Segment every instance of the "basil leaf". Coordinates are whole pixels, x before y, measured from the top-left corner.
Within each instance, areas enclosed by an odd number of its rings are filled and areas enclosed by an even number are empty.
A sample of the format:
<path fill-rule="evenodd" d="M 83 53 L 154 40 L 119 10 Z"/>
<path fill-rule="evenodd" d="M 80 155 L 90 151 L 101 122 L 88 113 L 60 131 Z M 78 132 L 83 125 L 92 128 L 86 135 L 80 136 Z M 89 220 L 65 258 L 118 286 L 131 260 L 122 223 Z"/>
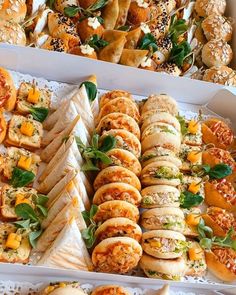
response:
<path fill-rule="evenodd" d="M 89 249 L 93 247 L 94 244 L 96 239 L 94 233 L 95 235 L 95 232 L 97 228 L 97 226 L 93 224 L 92 224 L 86 229 L 82 230 L 82 232 L 81 233 L 84 240 L 87 248 Z"/>
<path fill-rule="evenodd" d="M 94 101 L 97 95 L 97 88 L 95 84 L 89 81 L 84 81 L 86 82 L 81 83 L 80 88 L 83 84 L 85 86 L 88 97 L 91 102 Z"/>
<path fill-rule="evenodd" d="M 177 19 L 176 15 L 174 15 L 171 20 L 171 25 L 169 31 L 169 36 L 170 36 L 173 43 L 177 43 L 178 41 L 179 36 L 183 35 L 188 30 L 188 26 L 185 20 L 183 19 Z"/>
<path fill-rule="evenodd" d="M 200 238 L 204 238 L 208 236 L 211 237 L 213 236 L 213 230 L 209 227 L 205 225 L 205 222 L 203 218 L 200 218 L 199 224 L 198 225 L 198 229 L 197 227 L 199 235 Z"/>
<path fill-rule="evenodd" d="M 30 107 L 30 112 L 33 117 L 36 121 L 42 122 L 47 118 L 49 111 L 47 108 L 39 107 L 32 107 L 31 109 Z"/>
<path fill-rule="evenodd" d="M 90 6 L 87 10 L 94 12 L 94 11 L 99 10 L 105 6 L 106 6 L 106 5 L 108 1 L 109 0 L 99 0 L 97 1 Z"/>
<path fill-rule="evenodd" d="M 30 183 L 32 183 L 35 178 L 35 174 L 33 172 L 20 169 L 21 168 L 14 167 L 12 174 L 12 179 L 11 177 L 10 183 L 14 188 L 18 187 L 22 187 L 26 186 Z"/>
<path fill-rule="evenodd" d="M 235 250 L 236 250 L 236 240 L 234 240 L 235 234 L 234 228 L 231 228 L 228 232 L 226 236 L 224 237 L 214 237 L 213 240 L 213 244 L 218 246 L 223 247 L 231 248 Z"/>
<path fill-rule="evenodd" d="M 44 217 L 47 217 L 48 213 L 48 209 L 41 205 L 36 205 L 36 206 Z"/>
<path fill-rule="evenodd" d="M 112 162 L 112 160 L 104 153 L 100 151 L 95 151 L 94 154 L 95 152 L 96 159 L 100 160 L 102 163 L 107 164 L 111 164 Z"/>
<path fill-rule="evenodd" d="M 232 172 L 232 168 L 228 165 L 224 164 L 219 164 L 215 165 L 213 168 L 212 167 L 208 173 L 208 175 L 209 175 L 211 179 L 220 179 L 224 178 L 229 175 L 231 175 L 233 171 Z"/>
<path fill-rule="evenodd" d="M 100 24 L 104 24 L 104 19 L 102 17 L 98 16 L 97 17 L 98 21 Z"/>
<path fill-rule="evenodd" d="M 183 66 L 184 61 L 187 56 L 191 52 L 191 48 L 189 43 L 186 41 L 181 42 L 183 43 L 177 44 L 173 44 L 173 47 L 171 51 L 170 57 L 170 61 L 174 62 L 176 65 L 180 67 Z"/>
<path fill-rule="evenodd" d="M 72 5 L 74 6 L 69 6 L 64 8 L 64 14 L 69 17 L 73 17 L 78 14 L 81 10 L 81 8 L 77 6 Z"/>
<path fill-rule="evenodd" d="M 92 47 L 97 51 L 99 51 L 99 49 L 101 49 L 108 45 L 110 43 L 100 38 L 100 36 L 99 36 L 95 34 L 96 35 L 94 35 L 89 39 L 88 44 L 88 45 Z"/>
<path fill-rule="evenodd" d="M 90 171 L 100 171 L 100 169 L 91 162 L 93 161 L 88 161 L 87 159 L 87 163 L 83 164 L 81 168 L 81 171 L 85 171 L 83 172 Z"/>
<path fill-rule="evenodd" d="M 95 216 L 98 210 L 98 206 L 93 204 L 91 207 L 89 215 L 91 220 L 94 216 Z"/>
<path fill-rule="evenodd" d="M 15 212 L 17 216 L 21 218 L 26 220 L 29 219 L 33 221 L 39 222 L 37 221 L 39 221 L 37 216 L 35 212 L 32 207 L 29 204 L 23 203 L 19 204 L 15 207 Z"/>
<path fill-rule="evenodd" d="M 116 30 L 124 31 L 128 31 L 127 32 L 131 29 L 131 26 L 127 25 L 125 25 L 120 27 Z"/>
<path fill-rule="evenodd" d="M 46 195 L 41 194 L 37 194 L 36 202 L 38 205 L 45 206 L 49 199 Z"/>
<path fill-rule="evenodd" d="M 98 134 L 94 134 L 92 137 L 92 147 L 96 149 L 98 149 L 98 144 L 100 136 Z"/>
<path fill-rule="evenodd" d="M 180 201 L 181 205 L 179 205 L 183 208 L 189 209 L 193 207 L 195 207 L 199 205 L 203 202 L 204 198 L 200 195 L 198 194 L 194 194 L 188 191 L 184 191 L 186 192 L 181 193 Z"/>
<path fill-rule="evenodd" d="M 203 165 L 201 166 L 204 171 L 208 174 L 209 173 L 211 169 L 210 165 Z"/>
<path fill-rule="evenodd" d="M 156 38 L 150 33 L 146 33 L 148 34 L 145 34 L 143 38 L 141 40 L 139 44 L 139 48 L 143 50 L 152 50 L 152 52 L 154 52 L 158 50 L 158 47 L 156 43 Z"/>
<path fill-rule="evenodd" d="M 55 1 L 56 0 L 49 0 L 48 2 L 47 0 L 47 5 L 48 5 L 50 9 L 54 9 Z"/>
<path fill-rule="evenodd" d="M 90 213 L 87 211 L 82 211 L 81 213 L 86 223 L 89 223 L 90 221 Z"/>
<path fill-rule="evenodd" d="M 187 124 L 184 117 L 183 117 L 179 115 L 176 116 L 176 117 L 180 124 L 181 128 L 181 132 L 182 136 L 184 136 L 188 133 L 188 129 Z"/>
<path fill-rule="evenodd" d="M 29 234 L 29 241 L 32 247 L 35 248 L 36 246 L 36 241 L 40 235 L 41 235 L 43 230 L 41 228 L 40 230 L 31 232 Z"/>
<path fill-rule="evenodd" d="M 113 136 L 109 135 L 105 137 L 100 147 L 99 148 L 100 151 L 105 153 L 106 152 L 107 152 L 112 149 L 115 148 L 116 144 L 116 138 Z"/>
<path fill-rule="evenodd" d="M 22 220 L 14 222 L 15 225 L 22 228 L 28 229 L 30 226 L 30 219 L 25 219 L 27 220 Z"/>
<path fill-rule="evenodd" d="M 208 238 L 202 238 L 199 243 L 202 248 L 205 249 L 211 249 L 212 245 L 212 240 Z"/>

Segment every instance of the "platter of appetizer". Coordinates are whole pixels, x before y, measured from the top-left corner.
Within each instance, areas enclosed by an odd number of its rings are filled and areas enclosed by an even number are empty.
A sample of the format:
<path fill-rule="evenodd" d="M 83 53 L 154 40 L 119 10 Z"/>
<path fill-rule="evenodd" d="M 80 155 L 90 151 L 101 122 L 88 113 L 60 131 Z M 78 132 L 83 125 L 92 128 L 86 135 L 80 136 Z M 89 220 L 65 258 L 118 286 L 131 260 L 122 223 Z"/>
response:
<path fill-rule="evenodd" d="M 44 0 L 36 1 L 14 0 L 10 1 L 4 0 L 0 7 L 0 42 L 13 45 L 33 47 L 46 50 L 72 54 L 78 56 L 138 68 L 155 72 L 165 73 L 176 76 L 184 76 L 228 86 L 236 86 L 236 77 L 233 63 L 233 53 L 234 49 L 233 38 L 234 21 L 235 17 L 233 6 L 235 1 L 217 0 L 165 0 L 161 1 L 129 0 L 120 1 L 116 0 L 73 0 L 69 1 L 53 0 L 48 1 Z"/>

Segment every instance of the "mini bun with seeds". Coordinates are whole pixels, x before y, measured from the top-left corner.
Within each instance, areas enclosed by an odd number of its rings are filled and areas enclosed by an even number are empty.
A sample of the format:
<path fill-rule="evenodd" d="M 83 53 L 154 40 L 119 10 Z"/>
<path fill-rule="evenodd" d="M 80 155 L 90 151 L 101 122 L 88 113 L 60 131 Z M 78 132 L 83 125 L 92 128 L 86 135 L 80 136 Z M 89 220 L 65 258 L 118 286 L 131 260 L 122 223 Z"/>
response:
<path fill-rule="evenodd" d="M 2 0 L 0 4 L 0 19 L 9 21 L 9 20 L 19 23 L 23 22 L 25 18 L 27 10 L 26 1 L 24 0 Z"/>
<path fill-rule="evenodd" d="M 5 43 L 24 46 L 26 45 L 26 36 L 24 31 L 22 27 L 17 23 L 12 21 L 4 20 L 0 20 L 0 42 Z"/>
<path fill-rule="evenodd" d="M 221 40 L 217 40 L 213 39 L 215 40 L 211 40 L 206 44 L 205 44 L 202 50 L 202 59 L 203 63 L 209 67 L 227 65 L 230 63 L 233 57 L 233 52 L 231 46 L 227 43 Z"/>
<path fill-rule="evenodd" d="M 231 68 L 227 66 L 220 66 L 218 67 L 213 67 L 205 71 L 203 78 L 204 81 L 216 83 L 229 86 L 236 86 L 236 72 Z"/>
<path fill-rule="evenodd" d="M 202 17 L 206 17 L 213 13 L 214 13 L 222 15 L 225 13 L 226 5 L 226 0 L 196 0 L 195 6 L 195 10 L 198 16 Z"/>

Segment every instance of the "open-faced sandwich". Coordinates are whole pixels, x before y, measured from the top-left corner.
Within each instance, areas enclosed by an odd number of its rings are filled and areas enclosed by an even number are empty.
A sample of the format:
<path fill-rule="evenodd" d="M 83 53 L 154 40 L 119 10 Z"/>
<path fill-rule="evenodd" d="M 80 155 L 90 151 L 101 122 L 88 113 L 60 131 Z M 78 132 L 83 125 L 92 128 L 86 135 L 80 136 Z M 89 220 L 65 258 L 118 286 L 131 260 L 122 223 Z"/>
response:
<path fill-rule="evenodd" d="M 108 238 L 100 242 L 94 249 L 92 255 L 92 261 L 94 265 L 95 269 L 101 272 L 112 273 L 126 273 L 128 272 L 137 266 L 142 254 L 142 248 L 139 243 L 135 240 L 131 238 L 127 237 L 116 237 L 114 238 Z"/>
<path fill-rule="evenodd" d="M 186 131 L 183 137 L 182 143 L 185 144 L 193 146 L 201 146 L 202 144 L 202 128 L 200 122 L 197 121 L 193 119 L 189 121 L 187 121 L 185 122 L 186 126 Z"/>
<path fill-rule="evenodd" d="M 182 162 L 181 170 L 184 171 L 188 172 L 191 171 L 192 166 L 197 165 L 202 165 L 202 151 L 200 147 L 196 146 L 191 146 L 186 144 L 182 144 L 181 146 L 179 155 Z"/>
<path fill-rule="evenodd" d="M 185 274 L 185 275 L 192 276 L 202 276 L 205 274 L 207 267 L 204 251 L 199 244 L 199 243 L 196 242 L 191 240 L 192 241 L 187 241 L 189 242 L 189 246 L 188 250 L 186 254 L 187 264 L 187 268 Z"/>
<path fill-rule="evenodd" d="M 13 115 L 10 121 L 7 134 L 6 143 L 13 146 L 22 147 L 32 150 L 39 148 L 40 148 L 41 144 L 41 140 L 43 135 L 43 131 L 42 124 L 39 122 L 30 118 L 25 117 L 18 115 Z"/>

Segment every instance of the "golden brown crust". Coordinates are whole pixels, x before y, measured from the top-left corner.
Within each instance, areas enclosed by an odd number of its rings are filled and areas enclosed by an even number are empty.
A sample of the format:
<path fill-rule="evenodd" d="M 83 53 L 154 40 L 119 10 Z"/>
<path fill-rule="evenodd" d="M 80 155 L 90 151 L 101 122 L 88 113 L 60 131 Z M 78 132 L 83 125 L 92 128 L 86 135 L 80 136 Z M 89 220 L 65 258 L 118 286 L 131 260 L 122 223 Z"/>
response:
<path fill-rule="evenodd" d="M 0 107 L 4 106 L 3 107 L 8 111 L 12 111 L 14 109 L 16 101 L 16 91 L 13 80 L 10 74 L 6 69 L 2 68 L 0 68 Z"/>
<path fill-rule="evenodd" d="M 25 0 L 12 0 L 14 1 L 3 0 L 3 2 L 1 2 L 0 9 L 0 19 L 7 20 L 14 20 L 14 22 L 19 23 L 23 22 L 25 18 L 27 10 L 27 6 L 26 5 Z"/>
<path fill-rule="evenodd" d="M 128 13 L 128 17 L 127 18 L 130 23 L 134 25 L 140 25 L 143 21 L 143 23 L 147 22 L 150 18 L 150 11 L 149 7 L 140 7 L 136 1 L 132 1 L 134 2 L 131 2 Z"/>
<path fill-rule="evenodd" d="M 101 108 L 107 103 L 116 98 L 121 97 L 125 97 L 131 99 L 129 100 L 133 100 L 132 96 L 129 92 L 122 90 L 115 90 L 108 92 L 104 94 L 101 96 L 99 104 L 100 104 L 100 108 Z"/>
<path fill-rule="evenodd" d="M 99 27 L 95 29 L 92 27 L 88 25 L 88 19 L 85 19 L 80 22 L 79 22 L 77 27 L 78 31 L 80 37 L 82 42 L 84 42 L 94 35 L 99 35 L 97 36 L 101 37 L 104 31 L 104 27 L 100 24 L 100 26 Z"/>
<path fill-rule="evenodd" d="M 86 54 L 82 53 L 81 48 L 80 46 L 76 46 L 72 48 L 67 52 L 74 55 L 76 55 L 83 56 L 88 58 L 97 59 L 97 54 L 94 50 L 92 54 Z"/>
<path fill-rule="evenodd" d="M 0 145 L 4 140 L 6 135 L 7 129 L 7 124 L 2 111 L 0 108 Z"/>
<path fill-rule="evenodd" d="M 105 286 L 99 286 L 94 289 L 91 295 L 108 295 L 106 294 L 115 295 L 130 295 L 130 293 L 122 287 L 117 285 L 107 285 Z"/>

